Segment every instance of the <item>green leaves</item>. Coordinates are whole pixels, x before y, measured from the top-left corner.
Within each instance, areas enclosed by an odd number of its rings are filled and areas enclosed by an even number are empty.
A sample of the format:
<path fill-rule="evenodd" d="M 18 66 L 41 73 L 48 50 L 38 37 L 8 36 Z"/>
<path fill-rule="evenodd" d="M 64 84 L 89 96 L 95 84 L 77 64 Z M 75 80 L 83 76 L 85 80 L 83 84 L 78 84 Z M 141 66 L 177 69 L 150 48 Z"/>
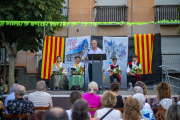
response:
<path fill-rule="evenodd" d="M 6 16 L 6 19 L 9 20 L 13 20 L 14 18 L 13 14 L 10 14 Z"/>

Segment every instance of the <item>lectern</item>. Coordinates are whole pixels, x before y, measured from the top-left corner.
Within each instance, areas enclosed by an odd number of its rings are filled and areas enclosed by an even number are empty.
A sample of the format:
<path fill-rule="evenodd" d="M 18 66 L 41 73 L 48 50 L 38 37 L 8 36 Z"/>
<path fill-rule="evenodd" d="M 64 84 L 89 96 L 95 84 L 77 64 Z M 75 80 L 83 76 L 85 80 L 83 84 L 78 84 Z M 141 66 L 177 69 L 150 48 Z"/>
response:
<path fill-rule="evenodd" d="M 92 81 L 94 81 L 99 85 L 97 86 L 102 86 L 102 94 L 103 92 L 103 88 L 104 88 L 103 84 L 102 73 L 103 60 L 106 60 L 106 54 L 88 54 L 88 59 L 91 60 L 92 60 Z"/>

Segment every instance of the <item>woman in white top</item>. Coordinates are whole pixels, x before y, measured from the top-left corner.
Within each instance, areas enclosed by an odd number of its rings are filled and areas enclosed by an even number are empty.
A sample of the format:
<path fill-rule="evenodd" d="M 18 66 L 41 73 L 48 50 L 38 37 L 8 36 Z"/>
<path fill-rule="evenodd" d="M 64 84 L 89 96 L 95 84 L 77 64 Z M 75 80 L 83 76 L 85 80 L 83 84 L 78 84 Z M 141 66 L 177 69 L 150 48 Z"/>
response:
<path fill-rule="evenodd" d="M 56 74 L 58 73 L 56 72 L 60 69 L 57 68 L 61 68 L 65 66 L 64 65 L 61 61 L 61 57 L 59 56 L 57 56 L 56 59 L 57 62 L 53 64 L 53 67 L 52 72 Z"/>
<path fill-rule="evenodd" d="M 101 99 L 102 105 L 104 108 L 100 109 L 95 112 L 95 116 L 93 117 L 98 117 L 96 118 L 100 119 L 108 112 L 112 109 L 113 109 L 109 114 L 105 117 L 104 118 L 103 120 L 118 120 L 122 118 L 122 113 L 118 110 L 116 110 L 112 108 L 116 105 L 117 99 L 116 95 L 112 92 L 108 91 L 107 91 L 102 95 Z"/>
<path fill-rule="evenodd" d="M 72 93 L 71 91 L 70 98 L 70 102 L 72 105 L 73 106 L 76 100 L 81 99 L 82 99 L 82 96 L 80 92 L 78 91 L 73 91 Z M 72 109 L 68 110 L 66 110 L 69 120 L 72 120 L 72 116 L 71 118 L 72 114 Z"/>

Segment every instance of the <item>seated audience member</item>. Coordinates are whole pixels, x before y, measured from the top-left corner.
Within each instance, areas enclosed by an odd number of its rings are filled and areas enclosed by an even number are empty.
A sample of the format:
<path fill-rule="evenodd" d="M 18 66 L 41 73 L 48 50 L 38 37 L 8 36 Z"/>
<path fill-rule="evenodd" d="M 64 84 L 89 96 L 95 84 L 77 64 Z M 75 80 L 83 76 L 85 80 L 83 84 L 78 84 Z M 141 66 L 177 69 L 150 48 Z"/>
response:
<path fill-rule="evenodd" d="M 56 107 L 54 108 L 53 108 L 45 112 L 44 116 L 44 120 L 68 120 L 68 116 L 66 112 L 64 112 L 66 111 L 61 108 Z"/>
<path fill-rule="evenodd" d="M 95 117 L 99 118 L 97 119 L 110 120 L 118 120 L 122 118 L 122 113 L 118 110 L 113 109 L 114 106 L 116 105 L 117 99 L 116 95 L 112 92 L 108 91 L 106 91 L 102 96 L 101 100 L 103 107 L 103 108 L 96 111 L 95 113 Z M 109 114 L 106 114 L 107 113 Z"/>
<path fill-rule="evenodd" d="M 90 118 L 90 114 L 88 113 L 89 109 L 89 105 L 88 105 L 87 101 L 86 101 L 82 99 L 80 99 L 76 100 L 76 102 L 74 104 L 74 105 L 72 109 L 72 120 L 89 120 Z"/>
<path fill-rule="evenodd" d="M 32 115 L 30 120 L 44 120 L 44 117 L 45 111 L 40 111 L 38 112 L 37 112 Z"/>
<path fill-rule="evenodd" d="M 92 81 L 92 82 L 89 83 L 88 88 L 89 93 L 84 93 L 82 96 L 82 98 L 86 100 L 89 105 L 90 108 L 98 108 L 102 106 L 102 104 L 100 100 L 101 100 L 101 96 L 94 94 L 98 91 L 98 87 L 97 83 Z M 90 111 L 90 114 L 93 115 L 96 113 L 94 111 Z"/>
<path fill-rule="evenodd" d="M 73 91 L 72 93 L 71 91 L 70 98 L 70 102 L 73 106 L 75 102 L 75 101 L 79 99 L 82 99 L 82 96 L 80 92 L 78 91 Z M 72 120 L 72 116 L 71 118 L 72 114 L 72 109 L 68 110 L 66 110 L 69 120 Z"/>
<path fill-rule="evenodd" d="M 143 93 L 145 97 L 145 102 L 151 104 L 150 98 L 146 96 L 148 91 L 147 88 L 147 87 L 144 82 L 140 81 L 137 81 L 135 84 L 135 86 L 139 86 L 143 89 Z"/>
<path fill-rule="evenodd" d="M 120 84 L 117 82 L 113 82 L 111 85 L 110 90 L 115 94 L 117 98 L 117 102 L 115 106 L 113 107 L 116 108 L 124 108 L 125 98 L 120 95 L 118 95 L 118 93 L 120 89 Z"/>
<path fill-rule="evenodd" d="M 0 94 L 6 94 L 8 92 L 8 88 L 6 84 L 5 85 L 2 77 L 1 76 L 0 87 Z"/>
<path fill-rule="evenodd" d="M 35 110 L 34 107 L 34 106 L 32 102 L 28 100 L 26 100 L 22 97 L 25 95 L 26 91 L 25 87 L 21 85 L 18 85 L 15 91 L 15 99 L 13 100 L 9 100 L 7 104 L 7 108 L 8 114 L 16 115 L 20 115 L 28 113 L 30 117 L 34 112 Z"/>
<path fill-rule="evenodd" d="M 144 95 L 140 93 L 137 93 L 133 95 L 133 98 L 135 98 L 139 101 L 140 105 L 140 110 L 141 108 L 140 113 L 141 111 L 141 116 L 143 119 L 154 120 L 155 120 L 155 118 L 152 110 L 146 109 L 143 108 L 145 104 L 145 96 Z"/>
<path fill-rule="evenodd" d="M 134 87 L 132 93 L 133 91 L 133 95 L 135 95 L 137 93 L 143 94 L 143 89 L 141 87 L 137 86 Z M 144 104 L 143 109 L 145 109 L 152 110 L 150 106 L 150 104 L 145 102 L 145 106 Z"/>
<path fill-rule="evenodd" d="M 165 115 L 166 111 L 173 103 L 172 99 L 170 98 L 166 98 L 162 99 L 159 103 L 160 104 L 157 112 L 155 116 L 155 119 L 158 120 L 165 120 Z"/>
<path fill-rule="evenodd" d="M 43 81 L 38 81 L 36 87 L 37 91 L 29 94 L 28 100 L 29 100 L 34 103 L 32 104 L 36 107 L 48 107 L 48 105 L 51 109 L 53 106 L 52 99 L 50 94 L 46 92 L 45 93 L 46 87 L 46 83 Z"/>
<path fill-rule="evenodd" d="M 165 120 L 180 120 L 180 105 L 176 104 L 172 105 L 167 109 L 165 116 Z"/>
<path fill-rule="evenodd" d="M 10 100 L 14 100 L 15 98 L 15 92 L 16 88 L 19 84 L 16 83 L 12 85 L 12 93 L 11 94 L 7 96 L 4 102 L 4 106 L 7 106 L 7 102 Z M 5 111 L 6 114 L 8 114 L 7 108 Z"/>
<path fill-rule="evenodd" d="M 175 103 L 175 102 L 174 98 L 171 98 L 171 87 L 167 82 L 162 82 L 158 84 L 156 89 L 157 91 L 157 97 L 155 97 L 152 104 L 152 108 L 159 108 L 159 101 L 160 101 L 165 98 L 170 98 L 174 101 L 172 102 Z"/>
<path fill-rule="evenodd" d="M 2 113 L 3 113 L 5 109 L 2 101 L 0 101 L 0 120 L 3 120 L 3 116 Z"/>
<path fill-rule="evenodd" d="M 142 119 L 141 119 L 140 104 L 139 102 L 136 98 L 130 97 L 128 98 L 127 98 L 124 109 L 123 118 L 123 120 L 144 120 Z M 122 120 L 121 118 L 120 120 Z"/>

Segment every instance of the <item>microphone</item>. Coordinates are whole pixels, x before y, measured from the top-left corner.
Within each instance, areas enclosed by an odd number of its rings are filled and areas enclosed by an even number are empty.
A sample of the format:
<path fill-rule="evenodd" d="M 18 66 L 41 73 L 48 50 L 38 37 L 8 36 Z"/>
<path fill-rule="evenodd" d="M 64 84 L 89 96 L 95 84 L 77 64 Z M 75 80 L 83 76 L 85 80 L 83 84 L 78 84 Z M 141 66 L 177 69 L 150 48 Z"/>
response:
<path fill-rule="evenodd" d="M 92 47 L 91 45 L 89 49 L 88 47 L 88 53 Z"/>

